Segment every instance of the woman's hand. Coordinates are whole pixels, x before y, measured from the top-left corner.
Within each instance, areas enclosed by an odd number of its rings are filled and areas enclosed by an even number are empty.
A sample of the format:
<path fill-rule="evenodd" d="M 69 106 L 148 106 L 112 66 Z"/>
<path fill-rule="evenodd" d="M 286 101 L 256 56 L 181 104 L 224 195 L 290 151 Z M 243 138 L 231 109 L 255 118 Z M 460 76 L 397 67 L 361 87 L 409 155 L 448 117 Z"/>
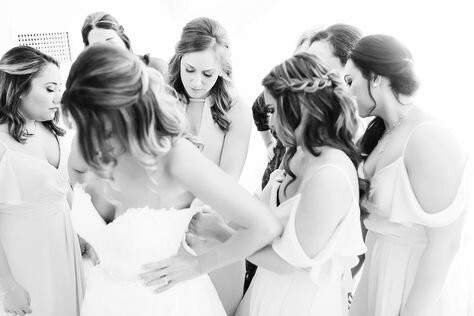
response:
<path fill-rule="evenodd" d="M 3 304 L 5 313 L 10 313 L 14 315 L 22 315 L 31 314 L 32 312 L 30 305 L 31 301 L 30 297 L 27 291 L 20 285 L 12 279 L 9 283 L 10 288 L 4 295 Z"/>
<path fill-rule="evenodd" d="M 229 238 L 232 233 L 232 229 L 227 225 L 222 217 L 218 214 L 214 212 L 208 210 L 206 211 L 200 212 L 193 216 L 188 228 L 188 232 L 202 239 L 211 240 L 215 240 L 223 242 Z"/>
<path fill-rule="evenodd" d="M 140 275 L 142 279 L 147 287 L 155 287 L 154 293 L 160 293 L 167 290 L 181 282 L 192 279 L 202 274 L 197 256 L 190 255 L 182 246 L 176 255 L 167 259 L 145 265 L 143 268 L 146 271 Z"/>

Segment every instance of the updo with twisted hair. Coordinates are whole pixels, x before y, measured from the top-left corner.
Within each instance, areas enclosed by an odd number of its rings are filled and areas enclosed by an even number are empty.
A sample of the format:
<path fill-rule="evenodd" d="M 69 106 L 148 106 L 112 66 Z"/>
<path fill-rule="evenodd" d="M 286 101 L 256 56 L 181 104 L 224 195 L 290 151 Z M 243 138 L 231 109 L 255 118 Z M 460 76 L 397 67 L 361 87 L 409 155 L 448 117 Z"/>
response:
<path fill-rule="evenodd" d="M 106 29 L 115 31 L 120 38 L 123 42 L 128 50 L 131 50 L 131 42 L 129 38 L 125 33 L 124 27 L 122 26 L 114 16 L 105 12 L 95 12 L 88 15 L 85 20 L 81 29 L 81 33 L 83 42 L 85 46 L 89 46 L 89 40 L 88 36 L 92 29 L 97 28 Z"/>
<path fill-rule="evenodd" d="M 342 80 L 337 73 L 329 72 L 317 56 L 306 53 L 299 53 L 277 66 L 263 79 L 262 84 L 277 101 L 275 115 L 275 129 L 279 138 L 288 149 L 283 161 L 284 167 L 287 172 L 293 179 L 290 183 L 297 178 L 289 166 L 289 162 L 294 155 L 298 145 L 303 145 L 315 156 L 321 155 L 317 147 L 328 146 L 341 150 L 350 158 L 357 169 L 360 160 L 360 156 L 354 142 L 355 134 L 358 127 L 356 116 L 354 100 L 348 95 Z M 297 135 L 295 131 L 302 124 L 302 133 Z"/>
<path fill-rule="evenodd" d="M 419 87 L 419 82 L 415 74 L 412 55 L 408 49 L 399 41 L 395 38 L 389 35 L 378 34 L 363 37 L 356 45 L 349 58 L 353 63 L 361 72 L 364 78 L 367 79 L 367 90 L 375 108 L 377 104 L 371 92 L 370 81 L 379 75 L 389 79 L 391 91 L 401 105 L 400 96 L 413 96 Z M 386 128 L 382 118 L 376 117 L 368 126 L 363 136 L 360 141 L 360 145 L 363 156 L 367 158 L 373 150 L 383 135 Z"/>
<path fill-rule="evenodd" d="M 145 66 L 143 62 L 129 51 L 109 45 L 93 45 L 82 52 L 74 63 L 71 68 L 62 99 L 65 115 L 71 115 L 76 124 L 80 149 L 86 163 L 104 175 L 116 165 L 118 154 L 129 153 L 148 170 L 154 170 L 157 164 L 157 159 L 171 148 L 174 139 L 183 135 L 186 128 L 184 115 L 179 109 L 177 99 L 169 93 L 161 75 L 153 69 Z"/>

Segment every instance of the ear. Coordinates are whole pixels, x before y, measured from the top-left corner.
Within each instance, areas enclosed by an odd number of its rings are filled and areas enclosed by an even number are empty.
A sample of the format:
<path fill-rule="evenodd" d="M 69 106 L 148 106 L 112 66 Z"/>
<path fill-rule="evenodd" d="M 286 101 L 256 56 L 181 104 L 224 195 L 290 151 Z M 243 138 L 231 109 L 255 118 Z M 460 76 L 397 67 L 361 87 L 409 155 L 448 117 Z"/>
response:
<path fill-rule="evenodd" d="M 371 85 L 374 87 L 379 87 L 381 84 L 382 80 L 382 76 L 374 74 L 373 73 L 371 81 Z"/>

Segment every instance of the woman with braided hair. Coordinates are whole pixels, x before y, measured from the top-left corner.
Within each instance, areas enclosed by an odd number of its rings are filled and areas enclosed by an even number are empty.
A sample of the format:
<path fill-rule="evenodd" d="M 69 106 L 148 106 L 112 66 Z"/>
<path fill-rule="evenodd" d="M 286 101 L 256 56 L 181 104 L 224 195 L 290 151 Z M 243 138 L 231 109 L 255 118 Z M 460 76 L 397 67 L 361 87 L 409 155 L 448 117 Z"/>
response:
<path fill-rule="evenodd" d="M 259 267 L 250 287 L 239 308 L 238 315 L 334 315 L 346 315 L 348 311 L 348 295 L 352 286 L 351 268 L 357 264 L 359 255 L 365 251 L 359 220 L 359 187 L 356 169 L 359 162 L 359 155 L 354 141 L 357 125 L 354 102 L 345 91 L 345 86 L 336 73 L 329 72 L 317 57 L 306 53 L 300 53 L 274 68 L 263 80 L 265 101 L 274 109 L 271 121 L 279 138 L 287 149 L 283 162 L 284 169 L 274 171 L 261 195 L 261 200 L 268 204 L 285 227 L 283 235 L 247 259 Z"/>

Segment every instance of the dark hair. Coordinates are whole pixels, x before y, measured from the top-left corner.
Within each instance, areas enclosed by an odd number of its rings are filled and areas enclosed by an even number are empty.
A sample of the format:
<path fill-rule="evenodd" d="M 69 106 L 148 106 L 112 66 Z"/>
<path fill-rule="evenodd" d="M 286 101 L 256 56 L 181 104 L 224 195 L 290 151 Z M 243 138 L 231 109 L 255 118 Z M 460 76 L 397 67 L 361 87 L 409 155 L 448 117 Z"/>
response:
<path fill-rule="evenodd" d="M 229 45 L 226 33 L 222 26 L 217 21 L 205 17 L 201 17 L 193 20 L 186 24 L 182 32 L 181 37 L 176 46 L 175 54 L 170 61 L 169 66 L 169 83 L 177 92 L 184 102 L 188 103 L 189 99 L 181 79 L 180 70 L 182 56 L 188 53 L 203 51 L 210 48 L 223 48 L 219 50 L 219 60 L 223 75 L 219 75 L 216 82 L 210 91 L 211 104 L 211 111 L 214 122 L 225 132 L 229 130 L 231 122 L 227 113 L 230 109 L 233 101 L 230 91 L 232 70 L 229 58 Z"/>
<path fill-rule="evenodd" d="M 296 151 L 297 143 L 303 143 L 313 156 L 321 155 L 315 147 L 328 146 L 341 150 L 349 157 L 356 168 L 361 160 L 357 147 L 354 142 L 355 134 L 358 127 L 354 101 L 346 91 L 346 87 L 339 75 L 333 72 L 329 72 L 317 56 L 306 53 L 299 53 L 277 66 L 263 79 L 262 84 L 277 101 L 275 115 L 275 127 L 279 140 L 288 148 L 283 161 L 283 165 L 288 174 L 293 178 L 288 184 L 294 181 L 296 177 L 289 167 L 289 163 Z M 303 127 L 302 139 L 297 142 L 295 131 L 302 123 Z M 303 116 L 302 108 L 306 109 L 307 115 Z"/>
<path fill-rule="evenodd" d="M 393 37 L 385 35 L 371 35 L 363 38 L 356 45 L 351 54 L 350 58 L 354 64 L 361 72 L 364 78 L 367 79 L 368 93 L 375 106 L 376 102 L 372 95 L 370 85 L 370 81 L 379 76 L 383 76 L 389 80 L 391 89 L 396 98 L 400 103 L 399 96 L 404 95 L 410 96 L 414 94 L 419 87 L 419 83 L 414 73 L 412 56 L 408 49 Z M 376 117 L 369 125 L 360 141 L 361 152 L 365 159 L 373 150 L 384 133 L 386 128 L 382 118 Z"/>
<path fill-rule="evenodd" d="M 96 12 L 87 16 L 81 29 L 82 39 L 85 46 L 89 46 L 88 36 L 91 30 L 95 28 L 108 29 L 115 31 L 124 43 L 128 50 L 131 50 L 131 43 L 129 38 L 124 31 L 124 27 L 120 24 L 116 18 L 109 14 L 105 12 Z"/>
<path fill-rule="evenodd" d="M 37 77 L 47 64 L 53 64 L 59 68 L 59 63 L 53 58 L 31 47 L 25 46 L 18 46 L 11 49 L 4 54 L 0 60 L 0 124 L 7 123 L 10 135 L 17 141 L 21 143 L 25 143 L 28 135 L 25 126 L 26 121 L 22 113 L 20 112 L 21 100 L 22 95 L 29 92 L 32 80 Z M 42 122 L 42 124 L 50 130 L 55 136 L 63 136 L 66 132 L 57 125 L 59 118 L 59 112 L 56 112 L 54 119 L 49 121 Z"/>
<path fill-rule="evenodd" d="M 350 25 L 344 24 L 335 24 L 327 28 L 316 33 L 309 38 L 310 45 L 315 42 L 318 41 L 326 40 L 330 43 L 334 50 L 334 55 L 338 58 L 342 65 L 346 64 L 351 52 L 354 48 L 358 40 L 360 40 L 363 34 L 355 27 Z"/>
<path fill-rule="evenodd" d="M 78 137 L 80 149 L 87 164 L 106 177 L 116 164 L 118 154 L 128 152 L 147 170 L 153 171 L 157 166 L 158 158 L 170 149 L 175 139 L 185 134 L 186 127 L 184 114 L 179 108 L 177 98 L 169 93 L 161 75 L 155 70 L 146 66 L 139 58 L 126 50 L 108 45 L 92 45 L 84 50 L 71 67 L 62 101 L 65 115 L 72 115 L 78 129 Z M 115 141 L 113 148 L 110 141 Z"/>

